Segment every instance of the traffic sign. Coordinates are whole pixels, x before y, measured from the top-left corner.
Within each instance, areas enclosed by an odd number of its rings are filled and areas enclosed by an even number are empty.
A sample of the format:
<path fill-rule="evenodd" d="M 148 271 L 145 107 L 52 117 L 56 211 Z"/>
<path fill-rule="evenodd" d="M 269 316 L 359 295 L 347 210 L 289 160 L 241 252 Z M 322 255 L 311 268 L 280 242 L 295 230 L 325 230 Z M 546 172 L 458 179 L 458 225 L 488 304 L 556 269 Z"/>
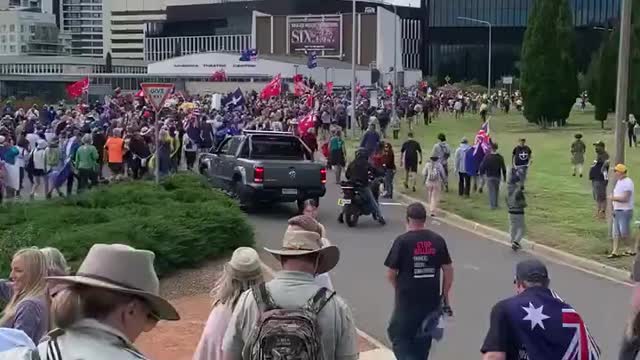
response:
<path fill-rule="evenodd" d="M 503 76 L 502 79 L 502 83 L 505 85 L 512 85 L 513 83 L 513 77 L 511 76 Z"/>
<path fill-rule="evenodd" d="M 145 97 L 153 107 L 156 111 L 160 111 L 164 104 L 174 87 L 174 84 L 164 83 L 142 83 L 141 86 Z"/>

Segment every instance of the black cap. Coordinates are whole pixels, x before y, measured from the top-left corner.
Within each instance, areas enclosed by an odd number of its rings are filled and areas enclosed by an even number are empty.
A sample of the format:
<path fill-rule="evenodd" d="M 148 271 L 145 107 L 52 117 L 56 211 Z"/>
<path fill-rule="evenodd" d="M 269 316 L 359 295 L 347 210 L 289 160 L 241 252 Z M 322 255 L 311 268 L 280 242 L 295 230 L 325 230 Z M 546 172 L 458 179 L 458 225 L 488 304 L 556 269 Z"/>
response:
<path fill-rule="evenodd" d="M 598 146 L 605 147 L 605 143 L 601 140 L 598 141 L 593 144 L 594 146 Z"/>
<path fill-rule="evenodd" d="M 532 258 L 531 259 L 521 260 L 516 266 L 516 280 L 520 281 L 539 282 L 549 281 L 548 271 L 544 263 L 538 259 Z"/>

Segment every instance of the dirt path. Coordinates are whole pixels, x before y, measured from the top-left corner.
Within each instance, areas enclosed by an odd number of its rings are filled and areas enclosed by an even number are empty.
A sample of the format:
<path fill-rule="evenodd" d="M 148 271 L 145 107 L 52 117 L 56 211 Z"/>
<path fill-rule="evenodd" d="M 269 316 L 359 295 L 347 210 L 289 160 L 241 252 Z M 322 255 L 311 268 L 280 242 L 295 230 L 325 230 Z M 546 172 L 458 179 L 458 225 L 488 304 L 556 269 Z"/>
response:
<path fill-rule="evenodd" d="M 136 345 L 149 359 L 158 360 L 190 360 L 194 352 L 211 309 L 211 300 L 208 294 L 210 289 L 213 285 L 223 262 L 219 261 L 213 261 L 197 269 L 180 271 L 172 276 L 161 281 L 161 291 L 163 295 L 170 299 L 181 315 L 181 320 L 176 322 L 160 322 L 152 332 L 144 334 L 137 340 Z M 359 336 L 359 351 L 363 352 L 376 349 L 376 346 Z M 269 261 L 270 265 L 276 265 Z"/>

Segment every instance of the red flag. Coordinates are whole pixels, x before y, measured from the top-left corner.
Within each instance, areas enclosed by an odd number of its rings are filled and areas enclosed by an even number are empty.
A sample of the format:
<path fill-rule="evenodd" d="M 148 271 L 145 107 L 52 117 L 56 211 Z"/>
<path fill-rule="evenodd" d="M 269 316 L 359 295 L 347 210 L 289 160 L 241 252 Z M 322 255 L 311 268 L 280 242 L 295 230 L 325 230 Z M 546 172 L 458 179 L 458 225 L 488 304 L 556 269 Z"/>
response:
<path fill-rule="evenodd" d="M 281 92 L 281 75 L 279 74 L 275 76 L 274 76 L 272 80 L 264 87 L 260 94 L 260 99 L 269 99 L 270 97 L 279 96 Z"/>
<path fill-rule="evenodd" d="M 137 97 L 142 98 L 144 97 L 144 93 L 143 89 L 141 89 L 133 96 Z"/>
<path fill-rule="evenodd" d="M 297 75 L 295 76 L 294 77 L 294 96 L 301 96 L 311 91 L 311 89 L 302 81 L 302 77 L 301 75 Z"/>
<path fill-rule="evenodd" d="M 393 89 L 391 84 L 387 84 L 389 85 L 385 88 L 385 92 L 387 96 L 391 97 L 392 95 Z"/>
<path fill-rule="evenodd" d="M 223 70 L 217 70 L 212 74 L 211 79 L 213 81 L 219 81 L 219 82 L 228 80 L 227 79 L 226 72 Z"/>
<path fill-rule="evenodd" d="M 326 85 L 326 91 L 328 95 L 332 95 L 333 91 L 333 82 L 327 82 Z"/>
<path fill-rule="evenodd" d="M 89 86 L 89 78 L 87 77 L 81 80 L 66 86 L 66 90 L 69 97 L 74 98 L 80 97 L 81 96 L 86 92 L 88 92 Z"/>
<path fill-rule="evenodd" d="M 313 128 L 315 125 L 315 115 L 313 111 L 311 111 L 305 116 L 301 119 L 298 125 L 298 132 L 300 136 L 306 134 L 309 128 Z"/>
<path fill-rule="evenodd" d="M 305 104 L 308 108 L 313 108 L 315 99 L 313 95 L 309 94 L 306 99 Z"/>

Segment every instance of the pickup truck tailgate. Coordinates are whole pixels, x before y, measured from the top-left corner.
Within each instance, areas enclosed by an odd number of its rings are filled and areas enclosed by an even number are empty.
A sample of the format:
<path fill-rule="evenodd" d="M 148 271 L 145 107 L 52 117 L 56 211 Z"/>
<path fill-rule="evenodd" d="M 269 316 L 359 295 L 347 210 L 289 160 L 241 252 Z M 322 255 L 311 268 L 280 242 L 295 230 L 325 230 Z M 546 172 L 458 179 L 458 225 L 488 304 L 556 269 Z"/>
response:
<path fill-rule="evenodd" d="M 322 186 L 321 175 L 321 171 L 324 167 L 322 164 L 309 161 L 301 161 L 293 162 L 289 160 L 263 160 L 258 166 L 264 167 L 264 181 L 263 183 L 265 187 L 294 188 L 302 189 L 303 188 L 316 188 Z"/>

